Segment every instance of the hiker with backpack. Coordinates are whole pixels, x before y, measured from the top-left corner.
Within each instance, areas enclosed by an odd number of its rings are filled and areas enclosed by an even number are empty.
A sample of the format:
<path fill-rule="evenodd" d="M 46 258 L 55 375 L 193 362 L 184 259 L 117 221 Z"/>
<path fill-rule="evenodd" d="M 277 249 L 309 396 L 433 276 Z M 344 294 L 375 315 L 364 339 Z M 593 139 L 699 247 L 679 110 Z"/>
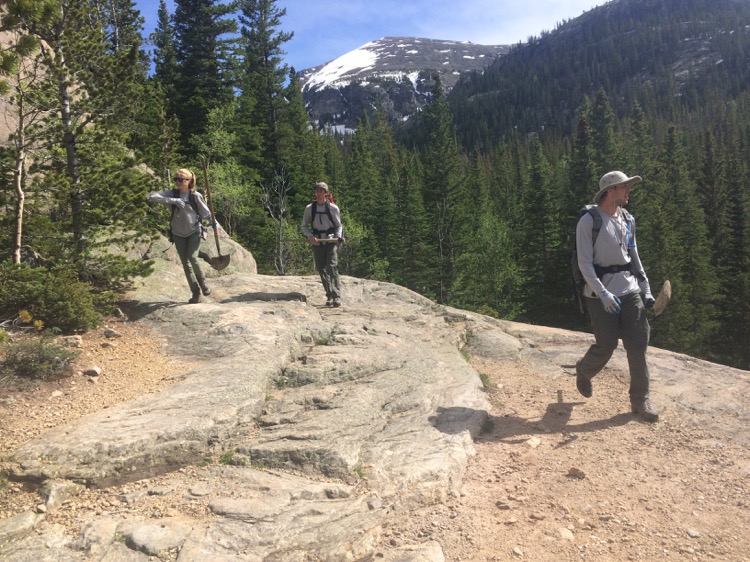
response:
<path fill-rule="evenodd" d="M 324 182 L 317 182 L 314 187 L 314 201 L 305 208 L 301 225 L 302 231 L 312 245 L 315 266 L 320 276 L 326 295 L 326 307 L 341 307 L 341 300 L 340 282 L 338 270 L 338 252 L 339 246 L 343 239 L 343 231 L 339 207 L 328 198 L 330 191 L 328 185 Z"/>
<path fill-rule="evenodd" d="M 585 398 L 591 397 L 593 392 L 591 379 L 606 366 L 621 338 L 626 351 L 630 374 L 630 399 L 632 412 L 648 422 L 656 422 L 659 416 L 650 403 L 649 396 L 650 377 L 646 359 L 650 330 L 645 310 L 653 307 L 655 301 L 637 250 L 634 219 L 624 208 L 634 185 L 642 181 L 640 176 L 629 177 L 621 171 L 613 171 L 603 175 L 599 182 L 599 188 L 593 199 L 594 205 L 584 210 L 576 228 L 577 263 L 584 280 L 583 299 L 591 321 L 595 342 L 576 365 L 576 387 Z"/>
<path fill-rule="evenodd" d="M 169 238 L 174 245 L 184 270 L 187 281 L 192 293 L 189 303 L 200 303 L 201 294 L 208 296 L 211 291 L 208 285 L 198 260 L 198 252 L 201 240 L 204 235 L 204 228 L 200 219 L 211 220 L 211 212 L 202 195 L 196 191 L 196 184 L 195 175 L 190 169 L 178 169 L 173 179 L 176 187 L 172 189 L 150 194 L 147 200 L 171 207 L 171 214 Z M 219 225 L 214 221 L 211 226 L 216 230 Z"/>

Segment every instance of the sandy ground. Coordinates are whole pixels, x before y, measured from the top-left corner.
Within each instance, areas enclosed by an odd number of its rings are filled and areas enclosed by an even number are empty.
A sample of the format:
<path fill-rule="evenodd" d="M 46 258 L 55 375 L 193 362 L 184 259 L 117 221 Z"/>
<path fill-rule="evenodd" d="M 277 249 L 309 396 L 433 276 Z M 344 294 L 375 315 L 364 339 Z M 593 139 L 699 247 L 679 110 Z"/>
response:
<path fill-rule="evenodd" d="M 629 413 L 626 382 L 606 370 L 594 380 L 594 397 L 586 400 L 576 392 L 573 376 L 553 381 L 518 364 L 472 359 L 475 369 L 486 377 L 492 409 L 462 483 L 460 494 L 446 502 L 394 520 L 384 530 L 383 544 L 398 547 L 420 542 L 440 542 L 448 562 L 525 560 L 538 561 L 713 560 L 750 562 L 750 453 L 725 437 L 665 416 L 656 424 L 644 424 Z M 83 374 L 23 391 L 0 387 L 0 458 L 44 430 L 171 384 L 171 377 L 191 367 L 164 354 L 163 341 L 149 332 L 143 323 L 110 322 L 121 337 L 105 337 L 103 328 L 84 335 L 79 370 L 96 364 L 103 369 L 96 382 Z M 166 504 L 157 494 L 132 503 L 129 498 L 160 485 L 159 479 L 137 482 L 114 489 L 87 491 L 57 512 L 48 516 L 48 524 L 61 523 L 75 533 L 83 512 L 131 514 L 209 516 L 201 502 Z M 0 480 L 0 519 L 40 506 L 42 498 L 22 484 Z M 194 487 L 204 476 L 205 466 L 194 466 L 160 478 L 166 486 Z M 375 559 L 389 559 L 386 551 Z M 169 553 L 165 559 L 174 559 L 177 553 Z"/>

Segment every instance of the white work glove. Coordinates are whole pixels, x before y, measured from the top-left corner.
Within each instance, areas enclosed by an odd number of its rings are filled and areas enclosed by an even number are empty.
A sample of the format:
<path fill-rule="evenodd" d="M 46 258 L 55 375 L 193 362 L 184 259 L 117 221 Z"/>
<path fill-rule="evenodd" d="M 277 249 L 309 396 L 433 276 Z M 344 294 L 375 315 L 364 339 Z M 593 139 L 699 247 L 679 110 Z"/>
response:
<path fill-rule="evenodd" d="M 171 198 L 171 203 L 180 209 L 184 209 L 185 205 L 185 203 L 182 199 L 178 198 Z"/>
<path fill-rule="evenodd" d="M 611 314 L 618 314 L 621 309 L 621 303 L 620 299 L 609 292 L 605 290 L 599 296 L 603 304 L 605 311 Z"/>

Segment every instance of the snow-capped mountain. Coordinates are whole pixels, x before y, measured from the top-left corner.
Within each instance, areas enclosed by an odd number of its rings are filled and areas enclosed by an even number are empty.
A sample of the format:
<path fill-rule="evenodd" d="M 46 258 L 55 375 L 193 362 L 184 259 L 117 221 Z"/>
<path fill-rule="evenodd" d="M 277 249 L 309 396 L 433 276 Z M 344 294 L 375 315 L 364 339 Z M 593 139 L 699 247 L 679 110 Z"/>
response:
<path fill-rule="evenodd" d="M 419 38 L 387 37 L 366 44 L 327 63 L 299 72 L 304 98 L 312 118 L 321 127 L 356 128 L 357 122 L 365 113 L 372 113 L 377 105 L 392 122 L 407 119 L 427 102 L 433 85 L 435 72 L 439 73 L 446 94 L 456 83 L 461 73 L 475 70 L 482 71 L 499 56 L 508 53 L 508 45 L 487 46 L 464 42 Z"/>

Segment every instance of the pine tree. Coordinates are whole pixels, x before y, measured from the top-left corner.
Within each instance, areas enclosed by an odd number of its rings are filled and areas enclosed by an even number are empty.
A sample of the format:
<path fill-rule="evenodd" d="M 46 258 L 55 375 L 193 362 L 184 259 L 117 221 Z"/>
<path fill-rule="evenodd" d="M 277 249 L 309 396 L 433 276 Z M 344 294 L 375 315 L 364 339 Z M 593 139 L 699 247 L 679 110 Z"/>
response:
<path fill-rule="evenodd" d="M 591 108 L 590 101 L 586 98 L 579 111 L 573 148 L 568 167 L 568 205 L 566 214 L 567 226 L 575 228 L 579 217 L 579 211 L 582 206 L 589 202 L 597 184 L 597 178 L 595 168 L 593 142 L 591 126 Z"/>
<path fill-rule="evenodd" d="M 469 177 L 469 184 L 475 186 L 470 191 L 467 199 L 473 212 L 471 216 L 465 215 L 462 221 L 464 226 L 456 259 L 456 277 L 451 290 L 450 300 L 453 305 L 489 314 L 496 317 L 501 314 L 504 318 L 514 318 L 518 309 L 512 299 L 517 278 L 517 267 L 513 258 L 513 248 L 510 237 L 510 227 L 494 211 L 490 199 L 490 191 L 487 179 L 486 165 L 480 155 L 475 154 Z M 469 205 L 465 205 L 465 210 L 469 210 Z"/>
<path fill-rule="evenodd" d="M 49 195 L 52 206 L 47 207 L 49 219 L 44 238 L 52 241 L 44 250 L 61 261 L 75 266 L 81 278 L 105 285 L 148 270 L 149 264 L 114 257 L 105 251 L 115 238 L 121 245 L 126 242 L 125 230 L 136 236 L 143 234 L 147 226 L 143 220 L 148 179 L 132 168 L 133 160 L 126 145 L 138 108 L 133 102 L 142 90 L 144 74 L 140 46 L 137 42 L 117 50 L 107 41 L 111 12 L 94 10 L 88 2 L 49 0 L 44 11 L 50 18 L 37 20 L 35 7 L 22 2 L 8 2 L 15 24 L 46 44 L 38 59 L 44 79 L 37 94 L 48 103 L 51 110 L 40 134 L 46 137 L 48 144 L 36 150 L 35 182 Z M 111 190 L 112 184 L 121 186 L 119 190 Z"/>
<path fill-rule="evenodd" d="M 427 242 L 429 235 L 428 221 L 422 196 L 421 181 L 422 174 L 417 156 L 403 152 L 400 156 L 398 182 L 394 187 L 394 215 L 393 228 L 398 234 L 399 241 L 390 252 L 390 271 L 394 282 L 427 296 L 434 297 L 431 293 L 429 280 L 432 273 L 429 266 L 429 258 L 430 247 Z"/>
<path fill-rule="evenodd" d="M 523 197 L 523 217 L 518 226 L 522 236 L 523 244 L 519 260 L 522 288 L 522 305 L 526 318 L 542 319 L 553 314 L 557 308 L 554 292 L 559 287 L 558 278 L 561 270 L 566 270 L 559 260 L 561 244 L 559 228 L 559 202 L 553 191 L 551 167 L 544 153 L 541 141 L 538 137 L 531 141 L 530 151 L 531 159 Z"/>
<path fill-rule="evenodd" d="M 723 177 L 721 162 L 717 162 L 713 136 L 710 131 L 705 131 L 700 171 L 700 178 L 698 194 L 701 205 L 706 217 L 707 235 L 711 245 L 711 262 L 713 267 L 720 269 L 722 264 L 723 257 L 727 255 L 729 234 L 728 224 L 729 220 L 726 202 L 728 198 L 728 189 Z M 736 167 L 730 163 L 737 173 Z M 734 173 L 729 177 L 735 177 Z"/>
<path fill-rule="evenodd" d="M 176 43 L 177 74 L 173 76 L 171 86 L 165 89 L 174 93 L 174 107 L 183 144 L 183 151 L 188 159 L 193 159 L 197 153 L 193 137 L 199 137 L 206 132 L 211 109 L 223 106 L 233 97 L 233 77 L 230 72 L 232 39 L 226 36 L 237 31 L 235 21 L 228 17 L 234 13 L 236 5 L 232 2 L 225 4 L 217 0 L 175 0 L 176 8 L 172 20 Z M 168 84 L 170 67 L 165 66 L 165 73 L 159 80 L 164 84 Z M 162 54 L 165 65 L 171 64 L 168 51 Z"/>
<path fill-rule="evenodd" d="M 243 100 L 241 118 L 256 127 L 260 134 L 260 158 L 255 164 L 261 166 L 260 171 L 265 181 L 271 180 L 284 166 L 284 159 L 281 153 L 281 132 L 280 122 L 286 101 L 284 97 L 284 86 L 289 70 L 288 66 L 281 61 L 284 53 L 282 46 L 293 37 L 293 33 L 277 31 L 281 24 L 281 18 L 286 15 L 286 9 L 277 7 L 275 0 L 239 0 L 241 31 L 244 42 L 244 57 L 240 86 Z"/>
<path fill-rule="evenodd" d="M 11 124 L 12 133 L 8 149 L 0 154 L 0 162 L 3 172 L 12 171 L 12 186 L 15 193 L 15 211 L 12 218 L 14 225 L 8 229 L 13 231 L 9 244 L 12 248 L 13 264 L 20 264 L 24 229 L 24 214 L 28 212 L 26 208 L 26 192 L 29 183 L 28 168 L 28 155 L 38 141 L 33 132 L 34 128 L 42 119 L 46 109 L 36 95 L 40 69 L 34 57 L 41 45 L 38 37 L 17 31 L 18 19 L 12 10 L 5 18 L 0 29 L 5 35 L 7 43 L 0 50 L 0 95 L 10 94 L 8 98 L 9 115 L 5 120 Z M 42 12 L 30 16 L 37 24 L 51 14 Z M 7 177 L 4 172 L 0 178 L 0 182 Z"/>
<path fill-rule="evenodd" d="M 620 155 L 619 147 L 615 133 L 616 117 L 609 103 L 609 99 L 604 89 L 600 89 L 596 95 L 592 109 L 591 116 L 592 148 L 592 155 L 594 166 L 595 177 L 600 177 L 609 171 L 622 169 L 624 163 Z"/>
<path fill-rule="evenodd" d="M 389 267 L 387 260 L 382 253 L 377 233 L 381 230 L 377 220 L 385 215 L 384 208 L 393 205 L 388 196 L 384 197 L 379 189 L 383 184 L 383 179 L 376 163 L 372 129 L 368 121 L 363 117 L 352 140 L 351 152 L 348 163 L 348 175 L 347 209 L 351 216 L 351 222 L 347 228 L 348 236 L 359 238 L 356 255 L 351 257 L 352 274 L 368 278 L 387 280 Z"/>
<path fill-rule="evenodd" d="M 673 295 L 669 311 L 669 323 L 660 323 L 654 340 L 671 349 L 692 349 L 696 353 L 705 354 L 716 329 L 715 308 L 717 297 L 717 280 L 709 262 L 709 247 L 704 214 L 697 199 L 695 185 L 690 173 L 681 138 L 673 126 L 669 131 L 660 160 L 662 165 L 658 178 L 660 183 L 659 196 L 655 202 L 663 212 L 660 218 L 664 225 L 664 231 L 655 234 L 664 237 L 663 253 L 659 252 L 664 270 L 663 278 L 671 279 Z M 641 238 L 640 228 L 637 237 Z"/>
<path fill-rule="evenodd" d="M 566 310 L 571 310 L 575 301 L 575 288 L 569 274 L 576 229 L 580 216 L 581 209 L 586 205 L 591 203 L 591 197 L 598 182 L 595 172 L 593 141 L 591 126 L 591 115 L 592 111 L 589 99 L 585 98 L 579 110 L 575 137 L 573 141 L 572 152 L 568 159 L 565 196 L 561 202 L 562 227 L 560 268 L 566 272 L 565 277 L 561 284 L 562 295 L 567 295 L 568 307 L 563 304 L 562 312 Z M 581 328 L 586 326 L 584 317 L 572 314 L 567 316 L 571 322 L 564 322 L 566 326 Z"/>
<path fill-rule="evenodd" d="M 741 141 L 737 136 L 737 123 L 732 119 L 727 123 L 726 132 L 727 140 L 722 173 L 715 180 L 714 195 L 723 199 L 709 202 L 710 194 L 704 194 L 704 205 L 715 210 L 713 214 L 714 220 L 721 207 L 726 220 L 721 241 L 712 240 L 715 250 L 722 253 L 714 255 L 715 269 L 719 274 L 722 297 L 719 314 L 721 321 L 709 356 L 743 369 L 750 368 L 750 270 L 750 190 L 747 186 L 750 175 L 744 154 L 746 153 L 748 140 Z M 709 226 L 722 227 L 709 219 Z"/>
<path fill-rule="evenodd" d="M 464 174 L 460 151 L 456 138 L 452 116 L 438 76 L 433 92 L 431 101 L 427 108 L 425 117 L 429 134 L 424 161 L 424 185 L 423 194 L 426 212 L 433 227 L 432 244 L 436 252 L 433 258 L 435 262 L 436 277 L 433 281 L 432 291 L 441 303 L 447 299 L 454 276 L 454 251 L 456 219 L 456 213 L 463 196 L 462 189 Z"/>
<path fill-rule="evenodd" d="M 312 187 L 324 173 L 324 164 L 320 148 L 319 135 L 310 127 L 309 118 L 302 95 L 302 88 L 294 69 L 290 69 L 288 82 L 283 95 L 284 103 L 280 106 L 279 119 L 279 155 L 282 168 L 290 181 L 290 201 L 293 217 L 301 220 L 301 213 L 294 209 L 303 209 L 309 202 Z"/>
<path fill-rule="evenodd" d="M 178 111 L 177 107 L 176 90 L 179 80 L 179 72 L 177 56 L 177 44 L 175 33 L 165 1 L 160 0 L 159 5 L 155 30 L 150 36 L 150 40 L 154 47 L 153 57 L 154 69 L 153 79 L 160 88 L 166 102 L 169 115 L 176 115 Z"/>

